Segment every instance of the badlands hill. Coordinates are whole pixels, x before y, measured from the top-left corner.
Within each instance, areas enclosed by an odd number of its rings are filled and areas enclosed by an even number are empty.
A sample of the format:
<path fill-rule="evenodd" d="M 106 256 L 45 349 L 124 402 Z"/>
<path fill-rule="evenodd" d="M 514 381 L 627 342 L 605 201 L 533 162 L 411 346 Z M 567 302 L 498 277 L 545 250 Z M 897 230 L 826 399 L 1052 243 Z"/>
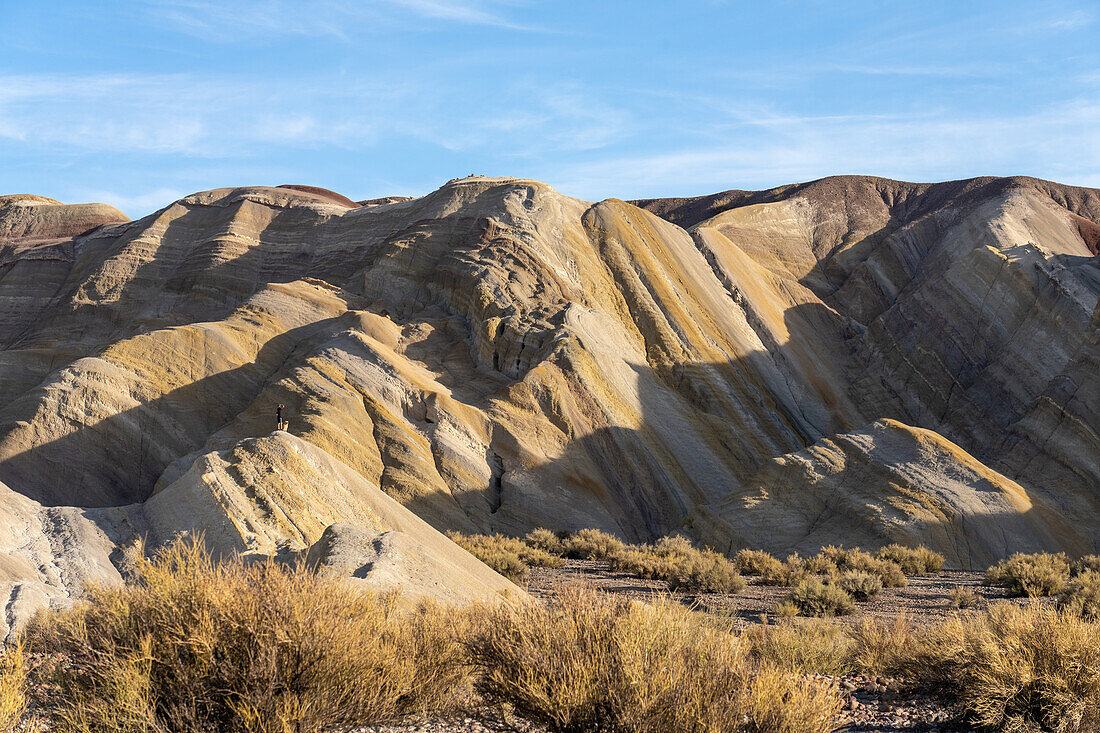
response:
<path fill-rule="evenodd" d="M 599 527 L 637 541 L 678 530 L 721 549 L 811 550 L 825 544 L 924 543 L 966 568 L 1018 550 L 1098 551 L 1100 542 L 1100 192 L 1023 178 L 912 184 L 866 177 L 841 177 L 761 192 L 732 191 L 696 199 L 584 202 L 530 180 L 473 177 L 450 182 L 427 197 L 359 202 L 308 186 L 222 189 L 193 194 L 135 222 L 107 205 L 67 205 L 32 195 L 0 197 L 0 597 L 7 625 L 42 602 L 61 602 L 88 580 L 118 580 L 124 546 L 143 536 L 153 545 L 199 530 L 217 551 L 305 557 L 380 585 L 405 584 L 421 595 L 458 599 L 518 591 L 450 543 L 440 530 L 521 533 L 532 527 Z M 278 404 L 285 404 L 290 430 L 273 431 Z"/>

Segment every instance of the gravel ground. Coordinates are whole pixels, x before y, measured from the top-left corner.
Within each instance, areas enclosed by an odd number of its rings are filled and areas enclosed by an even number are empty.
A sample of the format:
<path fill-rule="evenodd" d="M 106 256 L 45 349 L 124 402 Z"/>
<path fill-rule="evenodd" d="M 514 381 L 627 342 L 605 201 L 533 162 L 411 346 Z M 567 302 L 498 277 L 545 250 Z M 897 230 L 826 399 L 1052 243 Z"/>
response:
<path fill-rule="evenodd" d="M 512 715 L 506 715 L 497 710 L 483 709 L 458 716 L 446 718 L 431 718 L 395 726 L 376 726 L 359 729 L 356 733 L 491 733 L 500 732 L 523 733 L 546 733 L 546 727 Z"/>
<path fill-rule="evenodd" d="M 746 578 L 750 584 L 739 594 L 694 594 L 670 593 L 664 581 L 640 579 L 623 573 L 609 571 L 606 563 L 586 560 L 568 560 L 561 568 L 532 568 L 528 573 L 526 588 L 529 593 L 540 598 L 552 598 L 562 584 L 578 581 L 585 582 L 603 591 L 641 599 L 658 595 L 666 595 L 708 612 L 731 616 L 741 627 L 760 623 L 786 595 L 788 588 L 759 585 L 754 578 Z M 990 602 L 1007 600 L 1027 604 L 1029 599 L 1008 599 L 1001 589 L 982 587 L 983 572 L 948 570 L 936 575 L 909 576 L 907 588 L 885 589 L 871 601 L 858 603 L 855 613 L 837 619 L 850 624 L 868 616 L 883 619 L 892 619 L 904 613 L 914 623 L 932 623 L 943 620 L 959 612 L 950 606 L 950 594 L 955 585 L 969 587 L 979 598 L 974 610 L 983 610 Z"/>

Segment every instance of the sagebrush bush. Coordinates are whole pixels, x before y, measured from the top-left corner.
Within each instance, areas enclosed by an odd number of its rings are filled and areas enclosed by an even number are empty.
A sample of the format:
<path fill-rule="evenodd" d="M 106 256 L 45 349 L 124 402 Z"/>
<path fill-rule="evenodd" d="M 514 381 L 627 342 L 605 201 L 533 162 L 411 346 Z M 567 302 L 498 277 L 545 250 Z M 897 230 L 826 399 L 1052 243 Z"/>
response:
<path fill-rule="evenodd" d="M 563 560 L 558 556 L 536 547 L 531 546 L 522 540 L 496 535 L 466 535 L 455 532 L 447 532 L 448 537 L 497 572 L 513 580 L 522 579 L 529 567 L 557 567 L 563 564 Z"/>
<path fill-rule="evenodd" d="M 722 593 L 738 593 L 744 589 L 745 581 L 737 572 L 735 567 L 725 556 L 710 550 L 701 550 L 689 555 L 674 558 L 669 570 L 668 582 L 670 589 L 691 592 Z"/>
<path fill-rule="evenodd" d="M 525 536 L 524 541 L 531 547 L 542 551 L 552 555 L 561 556 L 564 552 L 564 548 L 562 542 L 562 536 L 546 528 L 537 528 L 532 530 Z"/>
<path fill-rule="evenodd" d="M 1073 612 L 1091 621 L 1100 621 L 1100 572 L 1085 571 L 1072 579 L 1059 597 L 1058 603 L 1059 607 Z"/>
<path fill-rule="evenodd" d="M 584 589 L 570 589 L 562 597 L 562 603 L 554 607 L 538 604 L 501 608 L 491 613 L 470 642 L 471 655 L 484 674 L 478 686 L 491 698 L 510 702 L 517 710 L 560 731 L 620 731 L 664 733 L 668 731 L 791 731 L 830 731 L 830 720 L 840 706 L 835 688 L 807 682 L 767 661 L 754 659 L 740 640 L 726 629 L 718 629 L 677 604 L 660 602 L 652 606 L 625 601 Z"/>
<path fill-rule="evenodd" d="M 900 665 L 898 672 L 957 700 L 972 726 L 1010 733 L 1045 731 L 1072 733 L 1100 730 L 1100 625 L 1073 613 L 1035 604 L 1023 607 L 1001 602 L 982 614 L 954 618 L 921 631 Z"/>
<path fill-rule="evenodd" d="M 743 590 L 745 583 L 737 571 L 736 565 L 723 555 L 708 549 L 700 550 L 684 537 L 675 536 L 662 538 L 652 545 L 629 546 L 608 558 L 609 568 L 643 578 L 665 580 L 671 590 L 690 592 L 735 593 Z"/>
<path fill-rule="evenodd" d="M 850 651 L 849 667 L 862 674 L 897 674 L 902 662 L 912 650 L 915 628 L 906 615 L 902 614 L 891 620 L 868 618 L 861 619 L 848 630 L 852 640 Z"/>
<path fill-rule="evenodd" d="M 836 563 L 830 556 L 825 553 L 825 548 L 818 554 L 804 559 L 802 565 L 809 573 L 823 575 L 831 575 L 837 571 L 837 567 Z"/>
<path fill-rule="evenodd" d="M 666 557 L 685 556 L 690 555 L 698 551 L 690 540 L 680 535 L 671 535 L 660 538 L 653 544 L 652 548 L 654 553 L 660 556 Z"/>
<path fill-rule="evenodd" d="M 734 562 L 741 575 L 752 576 L 777 577 L 782 571 L 783 563 L 769 553 L 760 550 L 742 549 L 736 555 Z"/>
<path fill-rule="evenodd" d="M 856 600 L 867 600 L 873 598 L 882 590 L 883 585 L 881 577 L 863 571 L 852 570 L 841 573 L 836 580 L 837 585 Z"/>
<path fill-rule="evenodd" d="M 606 560 L 620 553 L 626 549 L 625 544 L 617 538 L 600 530 L 588 528 L 571 533 L 561 540 L 564 553 L 567 557 L 578 559 Z"/>
<path fill-rule="evenodd" d="M 833 546 L 824 547 L 821 554 L 825 560 L 820 564 L 827 567 L 827 562 L 831 562 L 835 567 L 835 572 L 840 573 L 847 571 L 860 571 L 878 576 L 884 588 L 899 588 L 907 586 L 907 581 L 901 566 L 891 560 L 875 558 L 868 553 L 858 549 L 845 549 Z"/>
<path fill-rule="evenodd" d="M 1070 575 L 1071 565 L 1066 555 L 1045 553 L 1027 554 L 1017 553 L 999 562 L 986 571 L 984 583 L 989 586 L 1004 587 L 1011 596 L 1047 596 L 1056 594 L 1064 587 Z"/>
<path fill-rule="evenodd" d="M 748 643 L 752 655 L 774 664 L 787 671 L 798 674 L 840 675 L 851 669 L 850 659 L 852 638 L 845 628 L 834 622 L 817 619 L 800 619 L 796 621 L 788 617 L 799 613 L 799 607 L 786 601 L 779 604 L 775 612 L 784 620 L 772 625 L 757 625 L 749 627 L 742 632 L 742 638 Z M 790 607 L 781 612 L 783 606 Z"/>
<path fill-rule="evenodd" d="M 85 601 L 67 611 L 43 614 L 30 623 L 26 637 L 28 651 L 44 654 L 47 662 L 34 668 L 30 693 L 51 718 L 51 731 L 89 732 L 312 731 L 394 721 L 415 713 L 449 709 L 472 674 L 459 638 L 465 615 L 426 604 L 413 612 L 398 611 L 394 597 L 365 594 L 345 581 L 315 575 L 304 568 L 289 569 L 270 561 L 245 564 L 238 560 L 216 565 L 197 540 L 177 543 L 149 560 L 139 554 L 134 558 L 135 584 L 124 587 L 88 587 Z"/>
<path fill-rule="evenodd" d="M 776 566 L 769 567 L 760 579 L 760 584 L 786 587 L 790 587 L 810 577 L 812 573 L 808 568 L 806 562 L 797 555 L 791 555 Z"/>
<path fill-rule="evenodd" d="M 976 607 L 979 602 L 979 595 L 971 588 L 956 584 L 950 592 L 949 599 L 949 604 L 953 607 L 959 609 L 968 609 Z"/>
<path fill-rule="evenodd" d="M 668 557 L 662 556 L 643 546 L 641 549 L 627 549 L 607 559 L 611 570 L 626 573 L 639 578 L 664 580 L 668 578 L 671 572 L 672 560 Z"/>
<path fill-rule="evenodd" d="M 892 544 L 880 549 L 876 554 L 876 559 L 892 561 L 897 564 L 905 574 L 910 575 L 937 573 L 943 568 L 945 561 L 944 556 L 925 547 L 912 548 L 896 544 Z"/>
<path fill-rule="evenodd" d="M 16 643 L 0 651 L 0 733 L 13 733 L 22 729 L 21 724 L 27 705 L 25 689 L 26 685 L 26 662 L 22 643 Z"/>
<path fill-rule="evenodd" d="M 845 591 L 834 583 L 827 584 L 816 578 L 810 578 L 800 582 L 791 588 L 786 600 L 798 607 L 800 614 L 808 616 L 823 617 L 828 617 L 847 614 L 853 610 L 854 604 L 852 597 Z"/>
<path fill-rule="evenodd" d="M 1073 575 L 1079 575 L 1087 572 L 1100 573 L 1100 555 L 1087 555 L 1077 560 L 1073 566 Z"/>
<path fill-rule="evenodd" d="M 795 605 L 787 600 L 783 600 L 776 604 L 773 611 L 774 615 L 780 618 L 790 618 L 798 615 L 800 609 Z"/>

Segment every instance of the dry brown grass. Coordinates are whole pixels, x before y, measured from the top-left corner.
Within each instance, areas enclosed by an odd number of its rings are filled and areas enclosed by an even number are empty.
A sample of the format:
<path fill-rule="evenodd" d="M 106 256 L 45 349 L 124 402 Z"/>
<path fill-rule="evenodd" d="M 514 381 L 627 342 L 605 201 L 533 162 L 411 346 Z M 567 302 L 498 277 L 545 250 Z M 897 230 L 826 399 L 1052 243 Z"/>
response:
<path fill-rule="evenodd" d="M 1082 557 L 1075 562 L 1073 566 L 1073 575 L 1079 575 L 1088 572 L 1100 573 L 1100 555 L 1088 555 Z"/>
<path fill-rule="evenodd" d="M 782 572 L 783 563 L 769 553 L 760 550 L 742 549 L 737 554 L 733 561 L 742 575 L 753 576 L 776 577 Z"/>
<path fill-rule="evenodd" d="M 882 589 L 883 585 L 881 577 L 862 571 L 850 570 L 839 574 L 834 582 L 857 601 L 866 601 L 876 596 Z"/>
<path fill-rule="evenodd" d="M 472 677 L 459 637 L 465 616 L 427 605 L 412 613 L 398 612 L 393 597 L 368 596 L 347 583 L 268 562 L 215 564 L 198 541 L 176 544 L 151 560 L 135 556 L 136 584 L 125 587 L 90 587 L 85 602 L 70 610 L 40 615 L 27 630 L 27 650 L 44 653 L 48 662 L 35 668 L 31 694 L 46 689 L 35 701 L 51 715 L 51 730 L 76 732 L 221 731 L 258 733 L 344 729 L 357 725 L 398 720 L 413 713 L 448 709 Z"/>
<path fill-rule="evenodd" d="M 606 560 L 624 551 L 627 547 L 621 540 L 600 530 L 588 528 L 571 533 L 562 539 L 562 547 L 565 555 L 570 558 L 583 559 Z"/>
<path fill-rule="evenodd" d="M 1072 611 L 1091 621 L 1100 621 L 1100 573 L 1090 571 L 1086 571 L 1073 578 L 1060 596 L 1058 603 L 1059 607 Z"/>
<path fill-rule="evenodd" d="M 789 619 L 772 626 L 759 626 L 742 632 L 755 654 L 793 672 L 827 674 L 857 673 L 899 675 L 958 704 L 967 728 L 1012 733 L 1079 733 L 1100 730 L 1100 622 L 1089 620 L 1075 611 L 1036 604 L 1021 607 L 1003 602 L 982 613 L 962 615 L 935 625 L 918 627 L 903 616 L 893 620 L 863 619 L 848 628 L 834 621 Z"/>
<path fill-rule="evenodd" d="M 562 542 L 562 535 L 545 528 L 537 528 L 532 530 L 525 536 L 524 540 L 529 546 L 552 555 L 560 556 L 564 554 L 564 548 Z"/>
<path fill-rule="evenodd" d="M 497 572 L 513 580 L 521 580 L 530 567 L 559 567 L 564 563 L 560 557 L 537 547 L 532 546 L 523 540 L 497 535 L 466 535 L 455 532 L 447 532 L 448 537 Z"/>
<path fill-rule="evenodd" d="M 961 609 L 968 609 L 976 607 L 979 602 L 979 596 L 974 590 L 968 587 L 956 584 L 951 590 L 949 596 L 949 605 L 954 608 Z"/>
<path fill-rule="evenodd" d="M 25 690 L 26 678 L 26 662 L 22 643 L 17 643 L 0 652 L 0 733 L 14 733 L 19 730 L 27 705 Z"/>
<path fill-rule="evenodd" d="M 806 561 L 795 554 L 788 557 L 776 567 L 770 567 L 760 579 L 761 584 L 785 587 L 791 587 L 808 578 L 813 574 Z M 835 572 L 835 567 L 830 564 L 830 568 Z"/>
<path fill-rule="evenodd" d="M 851 670 L 852 637 L 844 627 L 834 622 L 820 619 L 798 619 L 783 617 L 781 621 L 775 624 L 749 627 L 742 634 L 754 655 L 792 673 L 805 674 L 839 675 Z"/>
<path fill-rule="evenodd" d="M 1029 554 L 1017 553 L 989 568 L 986 573 L 984 583 L 988 586 L 997 586 L 1005 588 L 1010 595 L 1021 596 L 1047 596 L 1056 594 L 1063 589 L 1071 573 L 1071 564 L 1066 554 L 1055 554 L 1043 553 Z"/>
<path fill-rule="evenodd" d="M 654 545 L 630 546 L 608 558 L 610 568 L 640 577 L 665 580 L 671 590 L 691 592 L 736 593 L 744 589 L 746 583 L 738 573 L 736 565 L 723 555 L 708 549 L 698 549 L 682 536 L 660 538 Z"/>
<path fill-rule="evenodd" d="M 892 620 L 871 619 L 863 618 L 848 630 L 853 642 L 850 651 L 849 668 L 864 674 L 895 674 L 901 667 L 901 663 L 912 650 L 916 629 L 905 615 L 902 614 Z"/>
<path fill-rule="evenodd" d="M 834 574 L 837 570 L 837 566 L 834 560 L 825 552 L 826 548 L 816 555 L 805 558 L 802 562 L 802 566 L 810 573 L 827 575 Z"/>
<path fill-rule="evenodd" d="M 845 549 L 833 546 L 829 546 L 822 549 L 821 554 L 822 558 L 817 562 L 821 565 L 827 567 L 830 562 L 835 566 L 837 574 L 846 571 L 859 571 L 878 576 L 885 588 L 898 588 L 907 586 L 907 581 L 901 566 L 891 560 L 877 558 L 864 551 L 857 549 Z"/>
<path fill-rule="evenodd" d="M 956 618 L 922 631 L 898 664 L 901 672 L 958 700 L 970 725 L 1010 733 L 1029 733 L 1040 730 L 1067 733 L 1100 730 L 1100 624 L 1087 621 L 1076 614 L 1035 604 L 1025 607 L 1002 603 L 981 614 Z"/>
<path fill-rule="evenodd" d="M 26 665 L 21 645 L 0 656 L 0 731 L 18 730 L 26 692 L 58 733 L 205 733 L 209 731 L 284 733 L 347 730 L 452 708 L 475 683 L 490 697 L 563 731 L 742 731 L 792 733 L 827 730 L 839 703 L 837 690 L 806 681 L 805 674 L 898 674 L 958 702 L 970 727 L 1019 733 L 1044 730 L 1065 733 L 1100 730 L 1100 620 L 1067 590 L 1060 607 L 1002 605 L 926 627 L 916 627 L 903 617 L 889 622 L 867 618 L 849 626 L 826 620 L 792 618 L 734 633 L 728 620 L 706 618 L 668 600 L 642 605 L 578 587 L 564 589 L 553 605 L 535 603 L 458 611 L 425 605 L 413 612 L 399 612 L 393 596 L 367 596 L 342 581 L 267 562 L 215 564 L 197 542 L 176 544 L 152 560 L 134 557 L 138 582 L 125 588 L 89 588 L 87 601 L 69 611 L 43 613 L 30 626 L 23 641 L 35 664 Z M 677 538 L 650 546 L 652 556 L 671 558 L 702 551 Z M 811 611 L 840 588 L 813 578 L 791 591 L 809 590 Z M 1088 599 L 1100 598 L 1100 576 L 1085 571 L 1074 579 Z"/>
<path fill-rule="evenodd" d="M 897 544 L 892 544 L 880 549 L 876 554 L 877 559 L 891 561 L 899 565 L 904 573 L 908 575 L 938 573 L 944 567 L 945 559 L 943 555 L 924 547 L 912 548 Z"/>
<path fill-rule="evenodd" d="M 825 583 L 817 578 L 810 578 L 800 582 L 791 588 L 786 600 L 798 607 L 800 615 L 819 617 L 829 617 L 846 614 L 854 610 L 854 603 L 852 597 L 844 590 L 835 583 Z"/>
<path fill-rule="evenodd" d="M 676 731 L 721 732 L 725 731 L 790 732 L 827 731 L 840 702 L 836 689 L 807 682 L 765 660 L 753 657 L 737 637 L 676 604 L 661 602 L 651 605 L 626 602 L 587 589 L 567 590 L 557 608 L 534 604 L 494 611 L 471 641 L 471 654 L 484 673 L 479 686 L 487 696 L 511 702 L 518 710 L 561 731 L 630 731 L 636 733 Z"/>

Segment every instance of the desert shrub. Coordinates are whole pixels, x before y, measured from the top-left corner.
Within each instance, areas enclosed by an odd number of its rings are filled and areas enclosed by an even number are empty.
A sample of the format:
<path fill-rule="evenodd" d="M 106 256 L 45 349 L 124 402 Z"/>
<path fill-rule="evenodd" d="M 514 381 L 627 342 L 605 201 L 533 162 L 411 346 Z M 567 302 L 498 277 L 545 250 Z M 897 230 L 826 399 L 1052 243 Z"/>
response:
<path fill-rule="evenodd" d="M 742 637 L 749 645 L 751 653 L 756 657 L 776 665 L 782 669 L 797 674 L 812 674 L 839 675 L 849 671 L 852 640 L 845 628 L 835 622 L 818 619 L 790 619 L 784 611 L 784 620 L 776 624 L 751 626 L 742 632 Z M 798 613 L 798 606 L 784 601 L 780 606 L 789 605 L 792 616 Z"/>
<path fill-rule="evenodd" d="M 1030 554 L 1017 553 L 997 563 L 986 571 L 984 582 L 987 586 L 997 586 L 1005 588 L 1011 596 L 1049 596 L 1057 593 L 1062 589 L 1069 577 L 1071 566 L 1067 557 L 1063 554 L 1042 553 Z"/>
<path fill-rule="evenodd" d="M 578 559 L 585 559 L 606 560 L 627 549 L 622 541 L 609 534 L 596 529 L 589 528 L 568 534 L 562 541 L 563 553 L 568 557 Z"/>
<path fill-rule="evenodd" d="M 837 567 L 836 563 L 824 550 L 818 554 L 807 558 L 802 563 L 807 572 L 814 574 L 830 575 L 836 572 Z"/>
<path fill-rule="evenodd" d="M 979 595 L 971 588 L 957 584 L 951 588 L 949 596 L 949 605 L 954 608 L 961 609 L 968 609 L 976 607 L 979 601 Z"/>
<path fill-rule="evenodd" d="M 914 625 L 902 614 L 891 620 L 868 618 L 861 619 L 848 630 L 852 640 L 849 661 L 850 668 L 864 674 L 895 674 L 902 666 L 902 662 L 911 651 L 914 641 Z"/>
<path fill-rule="evenodd" d="M 1066 609 L 1078 614 L 1091 621 L 1100 621 L 1100 573 L 1087 571 L 1072 579 L 1059 598 L 1058 604 L 1060 608 Z"/>
<path fill-rule="evenodd" d="M 544 528 L 537 528 L 532 530 L 525 536 L 524 541 L 531 547 L 549 554 L 559 556 L 564 554 L 564 549 L 561 536 L 551 530 Z"/>
<path fill-rule="evenodd" d="M 652 606 L 627 602 L 588 590 L 572 589 L 563 594 L 561 603 L 553 607 L 533 603 L 493 610 L 470 642 L 471 655 L 483 673 L 479 685 L 484 695 L 511 703 L 520 712 L 546 723 L 555 731 L 630 731 L 640 733 L 674 731 L 828 731 L 840 699 L 834 688 L 806 682 L 766 661 L 754 660 L 737 637 L 675 604 L 662 602 Z"/>
<path fill-rule="evenodd" d="M 867 600 L 874 597 L 882 590 L 883 585 L 881 577 L 866 572 L 853 570 L 841 573 L 836 580 L 837 585 L 856 600 Z"/>
<path fill-rule="evenodd" d="M 876 554 L 877 559 L 891 561 L 899 565 L 904 573 L 908 575 L 937 573 L 942 569 L 945 562 L 944 556 L 925 547 L 910 548 L 897 544 L 892 544 L 880 549 Z"/>
<path fill-rule="evenodd" d="M 901 672 L 927 686 L 937 687 L 945 694 L 957 700 L 971 725 L 985 729 L 1021 733 L 1043 730 L 1070 733 L 1100 729 L 1100 639 L 1100 625 L 1072 613 L 1037 604 L 1022 607 L 1001 602 L 982 614 L 955 618 L 923 630 L 902 664 Z"/>
<path fill-rule="evenodd" d="M 659 556 L 665 557 L 684 556 L 690 555 L 698 551 L 691 541 L 680 535 L 673 535 L 660 538 L 652 546 L 653 552 Z"/>
<path fill-rule="evenodd" d="M 1074 575 L 1079 575 L 1087 572 L 1100 573 L 1100 555 L 1089 555 L 1081 558 L 1074 563 L 1072 571 Z"/>
<path fill-rule="evenodd" d="M 737 593 L 744 589 L 745 581 L 737 572 L 735 567 L 725 556 L 710 550 L 701 550 L 690 555 L 673 558 L 667 579 L 670 589 L 691 592 L 728 593 Z"/>
<path fill-rule="evenodd" d="M 790 587 L 810 577 L 811 572 L 807 567 L 805 561 L 797 555 L 790 555 L 782 562 L 768 568 L 760 580 L 761 584 L 777 586 Z"/>
<path fill-rule="evenodd" d="M 846 571 L 860 571 L 878 576 L 884 588 L 898 588 L 907 586 L 907 581 L 901 566 L 891 560 L 875 558 L 868 553 L 858 549 L 847 550 L 837 547 L 830 546 L 823 549 L 822 554 L 828 561 L 834 564 L 837 572 L 842 573 Z"/>
<path fill-rule="evenodd" d="M 666 579 L 671 574 L 671 561 L 669 557 L 660 556 L 649 548 L 643 547 L 639 549 L 628 549 L 608 559 L 610 569 L 619 572 L 623 572 L 636 577 L 650 579 Z"/>
<path fill-rule="evenodd" d="M 782 571 L 783 563 L 768 553 L 760 550 L 742 549 L 736 555 L 734 562 L 738 570 L 743 575 L 752 576 L 777 577 Z"/>
<path fill-rule="evenodd" d="M 17 643 L 0 652 L 0 733 L 13 733 L 21 729 L 21 722 L 27 707 L 25 691 L 26 681 L 26 661 L 22 644 Z"/>
<path fill-rule="evenodd" d="M 745 582 L 737 572 L 736 565 L 723 555 L 708 549 L 702 550 L 695 548 L 686 538 L 675 536 L 660 539 L 655 544 L 629 547 L 608 558 L 610 568 L 644 578 L 664 580 L 672 590 L 692 592 L 735 593 L 744 589 Z"/>
<path fill-rule="evenodd" d="M 27 651 L 43 654 L 46 662 L 33 668 L 29 693 L 50 716 L 51 731 L 291 731 L 322 730 L 398 720 L 406 715 L 449 708 L 471 674 L 459 638 L 464 616 L 428 604 L 412 612 L 398 611 L 394 596 L 366 595 L 349 583 L 268 562 L 215 564 L 198 540 L 177 543 L 150 560 L 135 556 L 136 583 L 123 587 L 89 587 L 86 601 L 69 610 L 40 615 L 27 627 Z"/>
<path fill-rule="evenodd" d="M 847 614 L 854 608 L 853 599 L 848 593 L 834 583 L 827 584 L 816 578 L 810 578 L 800 582 L 791 589 L 786 600 L 797 606 L 801 615 L 820 617 L 828 617 Z"/>
<path fill-rule="evenodd" d="M 776 617 L 787 619 L 798 615 L 799 610 L 797 606 L 788 601 L 784 600 L 779 602 L 775 607 L 773 612 Z"/>
<path fill-rule="evenodd" d="M 522 540 L 497 535 L 466 535 L 455 532 L 447 532 L 448 537 L 497 572 L 513 580 L 520 580 L 530 567 L 558 567 L 563 563 L 562 559 L 543 550 L 529 545 Z"/>

